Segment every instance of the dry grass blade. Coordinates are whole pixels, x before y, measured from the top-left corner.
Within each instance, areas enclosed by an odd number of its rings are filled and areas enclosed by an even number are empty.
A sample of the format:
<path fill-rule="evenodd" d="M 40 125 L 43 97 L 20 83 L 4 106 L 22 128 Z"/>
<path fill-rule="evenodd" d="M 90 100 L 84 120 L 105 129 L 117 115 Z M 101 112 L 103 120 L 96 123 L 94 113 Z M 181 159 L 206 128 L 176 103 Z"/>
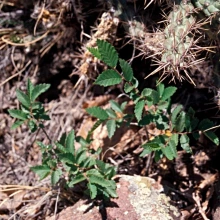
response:
<path fill-rule="evenodd" d="M 23 72 L 26 70 L 26 69 L 32 62 L 30 59 L 25 66 L 18 72 L 8 78 L 1 83 L 0 82 L 0 87 L 11 80 L 12 79 L 18 76 Z"/>

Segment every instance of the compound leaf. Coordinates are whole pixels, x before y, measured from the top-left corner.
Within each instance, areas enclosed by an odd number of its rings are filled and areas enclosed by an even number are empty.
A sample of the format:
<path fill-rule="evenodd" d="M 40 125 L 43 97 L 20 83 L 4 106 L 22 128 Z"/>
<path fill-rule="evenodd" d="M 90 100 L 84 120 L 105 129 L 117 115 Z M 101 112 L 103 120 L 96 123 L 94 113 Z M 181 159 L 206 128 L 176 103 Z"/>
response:
<path fill-rule="evenodd" d="M 115 85 L 121 83 L 122 79 L 121 75 L 114 70 L 110 69 L 103 71 L 97 78 L 95 82 L 95 84 L 103 86 L 110 86 Z"/>

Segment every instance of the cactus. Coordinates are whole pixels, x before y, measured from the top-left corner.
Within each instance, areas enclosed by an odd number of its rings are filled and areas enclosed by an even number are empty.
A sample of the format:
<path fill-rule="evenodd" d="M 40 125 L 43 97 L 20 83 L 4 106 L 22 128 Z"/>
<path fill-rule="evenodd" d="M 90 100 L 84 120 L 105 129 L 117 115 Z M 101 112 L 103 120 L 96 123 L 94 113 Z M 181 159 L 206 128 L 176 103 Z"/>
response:
<path fill-rule="evenodd" d="M 193 0 L 193 2 L 197 8 L 202 10 L 206 16 L 212 16 L 214 14 L 218 14 L 218 20 L 220 17 L 220 13 L 219 15 L 220 9 L 220 1 L 218 0 Z"/>
<path fill-rule="evenodd" d="M 218 0 L 192 0 L 193 3 L 196 9 L 199 12 L 197 16 L 204 19 L 204 17 L 210 21 L 204 25 L 203 28 L 204 26 L 203 30 L 211 41 L 217 39 L 217 36 L 219 32 L 220 16 L 220 1 Z"/>
<path fill-rule="evenodd" d="M 173 77 L 177 77 L 181 82 L 184 77 L 179 74 L 182 69 L 185 73 L 187 78 L 193 83 L 193 82 L 188 73 L 187 74 L 187 69 L 192 61 L 191 51 L 193 47 L 195 42 L 193 38 L 192 31 L 196 25 L 196 21 L 192 14 L 194 11 L 194 7 L 189 1 L 183 1 L 179 4 L 175 4 L 173 11 L 169 14 L 168 19 L 168 24 L 164 30 L 165 39 L 164 44 L 164 51 L 163 51 L 159 68 L 152 73 L 151 75 L 160 70 L 160 69 L 164 69 L 164 75 L 168 74 L 172 74 Z"/>

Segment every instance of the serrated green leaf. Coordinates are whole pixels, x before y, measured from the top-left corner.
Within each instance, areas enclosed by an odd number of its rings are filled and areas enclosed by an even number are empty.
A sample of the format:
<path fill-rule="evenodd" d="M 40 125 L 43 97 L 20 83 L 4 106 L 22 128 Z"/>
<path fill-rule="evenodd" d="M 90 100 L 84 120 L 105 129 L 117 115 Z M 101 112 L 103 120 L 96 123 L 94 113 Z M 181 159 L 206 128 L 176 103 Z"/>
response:
<path fill-rule="evenodd" d="M 192 149 L 190 147 L 189 142 L 189 138 L 186 134 L 182 134 L 180 137 L 180 145 L 183 149 L 184 150 L 188 153 L 192 153 Z"/>
<path fill-rule="evenodd" d="M 122 113 L 124 111 L 127 105 L 127 101 L 126 101 L 122 103 L 120 107 L 121 107 Z"/>
<path fill-rule="evenodd" d="M 60 161 L 64 163 L 74 164 L 75 162 L 75 158 L 73 154 L 71 153 L 59 153 L 61 154 L 57 154 Z"/>
<path fill-rule="evenodd" d="M 154 117 L 154 122 L 156 125 L 157 129 L 162 130 L 170 129 L 169 128 L 169 119 L 164 115 L 160 113 L 158 115 Z"/>
<path fill-rule="evenodd" d="M 106 109 L 106 111 L 109 117 L 112 118 L 116 118 L 117 116 L 115 112 L 116 111 L 114 111 L 111 109 Z"/>
<path fill-rule="evenodd" d="M 80 165 L 84 165 L 82 163 L 87 157 L 86 152 L 83 148 L 79 148 L 76 153 L 76 163 Z"/>
<path fill-rule="evenodd" d="M 95 184 L 99 185 L 103 187 L 107 187 L 111 185 L 110 184 L 109 181 L 104 179 L 104 178 L 100 176 L 92 175 L 93 176 L 89 176 L 89 181 L 91 184 Z"/>
<path fill-rule="evenodd" d="M 145 148 L 140 155 L 140 157 L 143 157 L 151 153 L 152 152 L 151 148 Z"/>
<path fill-rule="evenodd" d="M 116 122 L 113 118 L 112 120 L 108 120 L 106 123 L 108 133 L 108 137 L 111 138 L 114 134 L 116 130 Z"/>
<path fill-rule="evenodd" d="M 91 143 L 91 139 L 90 139 L 92 134 L 94 130 L 98 128 L 104 121 L 105 120 L 99 120 L 95 122 L 95 123 L 89 131 L 87 135 L 86 140 L 88 143 Z"/>
<path fill-rule="evenodd" d="M 97 78 L 95 82 L 93 83 L 99 85 L 100 85 L 105 87 L 108 86 L 116 85 L 122 82 L 122 78 L 121 75 L 114 70 L 110 69 L 103 71 Z"/>
<path fill-rule="evenodd" d="M 150 124 L 152 121 L 153 123 L 153 116 L 150 114 L 145 115 L 139 122 L 139 125 L 142 126 L 144 126 Z"/>
<path fill-rule="evenodd" d="M 167 101 L 159 101 L 158 105 L 157 103 L 157 108 L 161 110 L 167 109 L 169 104 Z"/>
<path fill-rule="evenodd" d="M 199 132 L 193 132 L 192 135 L 196 141 L 197 140 L 201 137 L 200 136 Z"/>
<path fill-rule="evenodd" d="M 170 98 L 172 96 L 174 96 L 172 95 L 176 92 L 177 88 L 172 86 L 166 88 L 165 89 L 162 96 L 161 100 L 165 101 L 166 100 Z"/>
<path fill-rule="evenodd" d="M 130 85 L 127 81 L 124 86 L 124 89 L 125 93 L 129 93 L 136 87 L 134 85 Z"/>
<path fill-rule="evenodd" d="M 151 95 L 153 91 L 153 89 L 147 88 L 146 88 L 142 91 L 141 95 L 145 97 L 147 97 L 151 96 Z"/>
<path fill-rule="evenodd" d="M 31 170 L 35 172 L 40 178 L 40 180 L 44 179 L 45 178 L 50 174 L 51 170 L 49 166 L 45 165 L 41 165 L 37 166 L 31 167 Z"/>
<path fill-rule="evenodd" d="M 32 133 L 36 131 L 37 129 L 37 125 L 33 120 L 29 120 L 28 122 L 28 126 Z"/>
<path fill-rule="evenodd" d="M 24 122 L 24 121 L 17 120 L 17 121 L 12 124 L 11 129 L 15 129 L 22 125 Z"/>
<path fill-rule="evenodd" d="M 155 153 L 154 159 L 156 163 L 161 159 L 163 158 L 163 154 L 161 150 L 157 151 Z"/>
<path fill-rule="evenodd" d="M 58 152 L 63 153 L 72 153 L 70 152 L 69 152 L 67 148 L 66 148 L 61 144 L 58 142 L 56 143 L 55 144 L 57 148 Z"/>
<path fill-rule="evenodd" d="M 53 170 L 57 167 L 57 163 L 58 163 L 56 159 L 49 158 L 48 162 L 47 160 L 46 163 L 43 164 L 47 164 L 51 169 L 52 170 Z M 51 154 L 51 156 L 52 156 L 52 155 Z"/>
<path fill-rule="evenodd" d="M 159 84 L 157 86 L 157 90 L 159 94 L 160 97 L 162 97 L 164 90 L 165 87 L 164 84 L 159 82 Z"/>
<path fill-rule="evenodd" d="M 135 116 L 138 122 L 142 119 L 143 110 L 145 105 L 145 101 L 143 100 L 139 101 L 138 101 L 135 106 L 135 111 L 134 109 Z"/>
<path fill-rule="evenodd" d="M 214 126 L 214 123 L 208 119 L 204 119 L 199 123 L 198 128 L 198 129 L 202 131 L 210 128 Z"/>
<path fill-rule="evenodd" d="M 72 187 L 76 184 L 84 181 L 85 179 L 86 181 L 86 177 L 82 174 L 80 173 L 76 175 L 77 176 L 72 177 L 70 183 L 68 184 L 70 188 L 71 187 Z"/>
<path fill-rule="evenodd" d="M 169 145 L 161 149 L 163 153 L 169 160 L 173 160 L 174 158 L 174 156 L 173 151 Z"/>
<path fill-rule="evenodd" d="M 88 147 L 89 146 L 89 142 L 82 137 L 81 136 L 77 136 L 75 139 L 77 143 L 78 142 L 81 146 L 82 147 Z"/>
<path fill-rule="evenodd" d="M 68 151 L 69 152 L 73 154 L 75 153 L 75 148 L 74 144 L 75 138 L 74 130 L 72 130 L 67 136 L 65 142 L 65 146 Z"/>
<path fill-rule="evenodd" d="M 96 159 L 92 157 L 88 157 L 82 162 L 81 167 L 85 168 L 89 168 L 95 165 L 96 164 L 95 160 Z"/>
<path fill-rule="evenodd" d="M 167 146 L 165 147 L 168 148 L 169 148 L 172 153 L 174 159 L 175 158 L 177 157 L 177 144 L 174 142 L 176 141 L 170 140 Z"/>
<path fill-rule="evenodd" d="M 18 119 L 22 120 L 26 120 L 28 117 L 29 116 L 20 110 L 15 109 L 11 109 L 9 110 L 8 111 L 10 115 L 11 116 Z"/>
<path fill-rule="evenodd" d="M 39 97 L 39 95 L 40 95 L 46 91 L 50 88 L 50 84 L 38 84 L 40 85 L 36 85 L 33 90 L 32 92 L 32 96 L 30 98 L 32 102 L 36 100 L 35 99 Z"/>
<path fill-rule="evenodd" d="M 173 136 L 170 137 L 170 141 L 171 139 L 174 143 L 176 147 L 177 146 L 179 141 L 179 134 L 175 133 L 171 135 Z"/>
<path fill-rule="evenodd" d="M 101 120 L 107 120 L 108 118 L 109 117 L 107 112 L 103 109 L 97 106 L 89 108 L 86 109 L 87 113 L 88 113 L 92 116 Z"/>
<path fill-rule="evenodd" d="M 32 110 L 28 108 L 22 105 L 20 106 L 23 113 L 30 115 L 30 110 Z"/>
<path fill-rule="evenodd" d="M 50 149 L 48 150 L 52 149 L 52 145 L 46 145 L 39 141 L 38 140 L 37 144 L 41 149 L 42 150 L 43 150 Z"/>
<path fill-rule="evenodd" d="M 28 95 L 31 101 L 31 98 L 32 94 L 34 87 L 34 86 L 30 80 L 31 79 L 28 79 L 27 88 Z"/>
<path fill-rule="evenodd" d="M 92 176 L 96 175 L 94 176 L 99 176 L 101 179 L 103 177 L 99 171 L 95 169 L 91 169 L 87 171 L 86 174 L 88 177 Z"/>
<path fill-rule="evenodd" d="M 207 131 L 203 133 L 205 134 L 204 135 L 208 138 L 215 144 L 218 146 L 219 144 L 219 139 L 215 133 L 211 131 Z"/>
<path fill-rule="evenodd" d="M 115 167 L 100 160 L 96 160 L 96 164 L 100 170 L 101 173 L 103 174 L 105 178 L 110 179 L 114 176 L 116 175 L 116 167 Z"/>
<path fill-rule="evenodd" d="M 117 198 L 118 196 L 116 190 L 116 184 L 113 180 L 108 182 L 112 183 L 111 184 L 111 185 L 105 188 L 104 191 L 107 192 L 108 195 L 110 195 L 110 197 Z"/>
<path fill-rule="evenodd" d="M 113 100 L 111 100 L 109 101 L 112 109 L 116 112 L 118 112 L 123 113 L 123 112 L 120 105 L 116 102 Z"/>
<path fill-rule="evenodd" d="M 175 124 L 176 120 L 176 119 L 178 115 L 181 111 L 183 107 L 181 106 L 183 105 L 179 105 L 172 111 L 171 116 L 171 121 L 173 125 Z"/>
<path fill-rule="evenodd" d="M 62 175 L 62 171 L 60 169 L 56 169 L 58 170 L 53 171 L 51 175 L 51 183 L 53 187 L 59 180 L 61 175 Z"/>
<path fill-rule="evenodd" d="M 16 93 L 17 98 L 21 104 L 28 108 L 31 106 L 29 105 L 31 105 L 29 96 L 18 89 L 17 88 Z"/>
<path fill-rule="evenodd" d="M 50 117 L 48 115 L 44 114 L 40 114 L 39 117 L 39 119 L 48 120 L 50 120 Z"/>
<path fill-rule="evenodd" d="M 158 103 L 160 99 L 159 93 L 157 91 L 153 90 L 152 91 L 151 96 L 153 103 L 154 104 L 158 104 Z"/>
<path fill-rule="evenodd" d="M 133 78 L 133 71 L 129 63 L 122 59 L 119 59 L 120 66 L 122 70 L 124 78 L 128 81 L 131 81 Z"/>
<path fill-rule="evenodd" d="M 152 151 L 155 151 L 161 149 L 161 147 L 158 143 L 150 142 L 143 145 L 144 149 L 146 147 L 144 146 L 150 147 Z M 154 140 L 153 139 L 153 141 L 154 141 Z"/>
<path fill-rule="evenodd" d="M 44 109 L 41 102 L 36 102 L 32 103 L 32 110 L 39 109 Z"/>
<path fill-rule="evenodd" d="M 186 113 L 185 112 L 181 112 L 177 118 L 176 119 L 174 129 L 179 132 L 182 132 L 184 130 L 185 126 L 185 119 Z"/>
<path fill-rule="evenodd" d="M 132 81 L 131 81 L 134 87 L 137 88 L 139 84 L 138 80 L 134 77 L 133 77 Z"/>
<path fill-rule="evenodd" d="M 87 48 L 90 53 L 94 56 L 100 60 L 101 60 L 101 55 L 98 49 L 96 48 Z"/>
<path fill-rule="evenodd" d="M 87 186 L 89 190 L 90 198 L 93 199 L 97 196 L 97 189 L 96 185 L 89 183 L 88 182 Z"/>
<path fill-rule="evenodd" d="M 191 117 L 194 117 L 195 113 L 195 112 L 192 107 L 189 107 L 187 114 Z"/>
<path fill-rule="evenodd" d="M 117 65 L 118 59 L 118 54 L 114 47 L 109 43 L 103 40 L 97 39 L 98 50 L 101 55 L 101 60 L 105 63 L 111 67 L 115 67 Z"/>
<path fill-rule="evenodd" d="M 63 135 L 62 133 L 62 135 L 59 141 L 58 140 L 59 144 L 60 144 L 64 146 L 65 146 L 66 138 L 67 136 L 65 132 Z"/>

